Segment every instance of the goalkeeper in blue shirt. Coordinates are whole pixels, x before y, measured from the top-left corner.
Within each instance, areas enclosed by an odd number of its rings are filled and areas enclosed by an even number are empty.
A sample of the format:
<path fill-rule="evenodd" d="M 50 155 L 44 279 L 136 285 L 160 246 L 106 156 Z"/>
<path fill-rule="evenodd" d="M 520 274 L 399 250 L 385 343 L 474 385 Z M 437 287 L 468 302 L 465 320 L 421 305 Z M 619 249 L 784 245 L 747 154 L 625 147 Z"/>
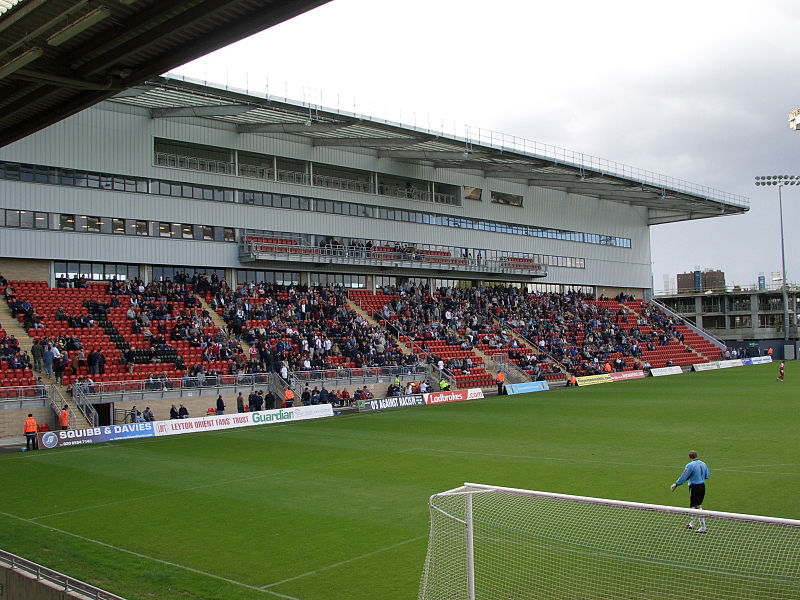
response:
<path fill-rule="evenodd" d="M 688 454 L 690 461 L 685 467 L 683 472 L 679 479 L 671 485 L 671 491 L 673 491 L 679 486 L 688 481 L 690 493 L 690 508 L 701 510 L 705 492 L 705 482 L 710 476 L 707 465 L 702 461 L 698 459 L 698 455 L 696 451 L 692 450 Z M 699 518 L 700 526 L 694 533 L 707 533 L 705 518 Z M 696 520 L 693 516 L 690 521 L 686 526 L 687 529 L 694 529 Z"/>

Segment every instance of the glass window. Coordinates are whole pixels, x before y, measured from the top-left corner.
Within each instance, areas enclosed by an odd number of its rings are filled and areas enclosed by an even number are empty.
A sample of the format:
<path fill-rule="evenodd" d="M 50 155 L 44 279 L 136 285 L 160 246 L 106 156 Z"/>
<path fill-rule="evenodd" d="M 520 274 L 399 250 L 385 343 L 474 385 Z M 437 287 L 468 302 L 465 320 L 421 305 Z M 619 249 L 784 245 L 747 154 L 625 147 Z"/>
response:
<path fill-rule="evenodd" d="M 20 211 L 16 210 L 5 210 L 6 218 L 6 227 L 20 227 Z"/>
<path fill-rule="evenodd" d="M 125 235 L 125 223 L 124 219 L 113 218 L 112 221 L 112 234 L 120 234 Z"/>
<path fill-rule="evenodd" d="M 75 214 L 60 214 L 59 223 L 59 229 L 63 231 L 75 231 Z"/>
<path fill-rule="evenodd" d="M 202 230 L 203 234 L 202 239 L 208 241 L 213 241 L 214 237 L 214 233 L 213 229 L 215 229 L 211 226 L 202 226 Z"/>
<path fill-rule="evenodd" d="M 224 230 L 224 242 L 236 242 L 236 237 L 235 228 L 225 227 Z"/>
<path fill-rule="evenodd" d="M 160 222 L 159 225 L 159 237 L 172 237 L 172 226 L 170 223 Z"/>
<path fill-rule="evenodd" d="M 100 232 L 101 221 L 100 217 L 90 216 L 86 216 L 86 223 L 85 230 L 89 232 L 96 233 Z"/>
<path fill-rule="evenodd" d="M 141 236 L 149 236 L 149 231 L 148 222 L 143 220 L 137 220 L 136 222 L 135 229 L 136 235 Z"/>
<path fill-rule="evenodd" d="M 181 224 L 182 239 L 193 239 L 193 226 L 189 224 Z"/>
<path fill-rule="evenodd" d="M 41 229 L 47 229 L 49 226 L 48 217 L 48 213 L 44 212 L 34 212 L 34 228 Z"/>

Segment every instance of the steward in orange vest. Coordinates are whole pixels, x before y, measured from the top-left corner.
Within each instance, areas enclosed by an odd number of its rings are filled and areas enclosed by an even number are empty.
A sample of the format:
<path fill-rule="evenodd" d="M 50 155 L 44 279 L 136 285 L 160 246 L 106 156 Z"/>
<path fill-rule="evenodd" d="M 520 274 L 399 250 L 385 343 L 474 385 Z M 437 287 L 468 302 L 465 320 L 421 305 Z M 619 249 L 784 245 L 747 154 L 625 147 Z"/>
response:
<path fill-rule="evenodd" d="M 497 387 L 497 393 L 498 395 L 502 395 L 504 390 L 504 375 L 502 372 L 498 372 L 496 379 Z"/>
<path fill-rule="evenodd" d="M 284 408 L 285 407 L 292 407 L 293 405 L 293 401 L 295 396 L 294 393 L 291 388 L 288 388 L 285 392 Z"/>
<path fill-rule="evenodd" d="M 29 413 L 24 425 L 24 432 L 26 439 L 26 449 L 27 451 L 38 449 L 36 436 L 38 427 L 36 422 L 32 415 Z"/>
<path fill-rule="evenodd" d="M 69 417 L 68 408 L 65 404 L 59 416 L 59 423 L 62 430 L 67 430 L 69 425 Z"/>

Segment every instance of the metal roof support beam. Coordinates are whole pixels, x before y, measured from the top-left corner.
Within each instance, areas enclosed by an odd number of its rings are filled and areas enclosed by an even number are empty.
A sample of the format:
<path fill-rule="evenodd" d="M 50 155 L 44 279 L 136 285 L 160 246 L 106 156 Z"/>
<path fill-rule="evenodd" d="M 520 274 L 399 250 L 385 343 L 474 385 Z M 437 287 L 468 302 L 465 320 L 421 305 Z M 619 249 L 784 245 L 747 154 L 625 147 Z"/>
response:
<path fill-rule="evenodd" d="M 186 117 L 232 116 L 242 114 L 254 108 L 254 106 L 234 104 L 232 105 L 213 105 L 182 107 L 156 108 L 151 109 L 151 118 Z"/>
<path fill-rule="evenodd" d="M 250 124 L 241 124 L 237 126 L 237 133 L 280 133 L 295 134 L 308 133 L 327 132 L 334 131 L 348 126 L 352 123 L 311 123 L 307 125 L 303 123 L 254 123 Z"/>
<path fill-rule="evenodd" d="M 313 146 L 334 146 L 357 147 L 378 147 L 385 146 L 390 147 L 392 146 L 403 147 L 415 145 L 423 142 L 423 140 L 415 139 L 386 137 L 382 138 L 362 137 L 364 138 L 352 137 L 344 138 L 329 137 L 325 138 L 313 138 Z"/>
<path fill-rule="evenodd" d="M 387 158 L 427 160 L 435 162 L 441 160 L 451 160 L 466 159 L 475 154 L 471 152 L 458 152 L 446 151 L 424 150 L 415 151 L 401 150 L 383 150 L 378 152 L 378 158 Z"/>

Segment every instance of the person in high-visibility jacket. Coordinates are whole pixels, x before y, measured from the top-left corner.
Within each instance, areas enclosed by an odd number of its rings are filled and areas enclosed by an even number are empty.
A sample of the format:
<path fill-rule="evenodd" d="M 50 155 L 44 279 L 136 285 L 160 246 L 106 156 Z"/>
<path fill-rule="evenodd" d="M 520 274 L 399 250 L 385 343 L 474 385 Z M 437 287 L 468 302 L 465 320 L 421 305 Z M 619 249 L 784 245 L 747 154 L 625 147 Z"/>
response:
<path fill-rule="evenodd" d="M 26 448 L 28 451 L 38 449 L 36 437 L 37 431 L 37 424 L 32 414 L 29 413 L 24 425 L 24 432 L 26 439 Z"/>
<path fill-rule="evenodd" d="M 504 375 L 502 372 L 498 372 L 496 379 L 497 387 L 497 392 L 498 396 L 503 394 L 504 382 Z"/>
<path fill-rule="evenodd" d="M 291 388 L 287 388 L 284 395 L 285 396 L 284 405 L 284 406 L 288 408 L 293 406 L 293 401 L 295 396 L 294 393 Z"/>
<path fill-rule="evenodd" d="M 69 427 L 69 417 L 68 406 L 65 404 L 59 416 L 59 423 L 62 430 L 67 430 Z"/>

